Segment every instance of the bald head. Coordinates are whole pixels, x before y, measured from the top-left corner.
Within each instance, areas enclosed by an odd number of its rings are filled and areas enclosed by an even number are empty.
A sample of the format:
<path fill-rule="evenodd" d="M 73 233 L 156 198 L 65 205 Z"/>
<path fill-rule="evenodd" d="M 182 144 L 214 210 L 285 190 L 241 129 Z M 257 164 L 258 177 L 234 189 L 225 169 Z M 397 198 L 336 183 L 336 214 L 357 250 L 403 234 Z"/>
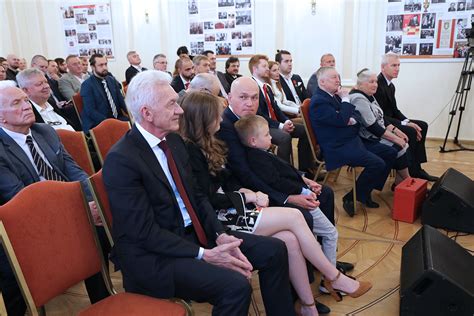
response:
<path fill-rule="evenodd" d="M 257 111 L 258 107 L 259 99 L 259 89 L 256 81 L 251 78 L 247 77 L 241 77 L 233 81 L 230 92 L 228 96 L 229 104 L 231 106 L 232 110 L 237 116 L 241 117 L 249 115 L 255 115 Z"/>

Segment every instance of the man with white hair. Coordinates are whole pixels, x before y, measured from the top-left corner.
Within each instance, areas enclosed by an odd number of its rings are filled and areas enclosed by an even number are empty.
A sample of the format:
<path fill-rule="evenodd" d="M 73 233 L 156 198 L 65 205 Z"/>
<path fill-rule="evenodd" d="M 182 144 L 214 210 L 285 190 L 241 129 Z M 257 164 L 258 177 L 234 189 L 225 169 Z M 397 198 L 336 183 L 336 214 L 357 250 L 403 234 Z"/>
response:
<path fill-rule="evenodd" d="M 131 51 L 127 53 L 127 59 L 130 64 L 130 67 L 126 70 L 125 74 L 126 80 L 127 85 L 128 85 L 134 76 L 139 73 L 143 71 L 147 70 L 147 68 L 141 66 L 141 59 L 139 55 L 136 51 Z"/>
<path fill-rule="evenodd" d="M 162 71 L 168 73 L 171 77 L 172 75 L 167 69 L 167 67 L 168 63 L 166 55 L 159 53 L 160 54 L 156 54 L 153 59 L 153 66 L 155 70 Z"/>
<path fill-rule="evenodd" d="M 51 94 L 51 90 L 47 80 L 43 73 L 39 70 L 35 68 L 30 68 L 22 71 L 17 75 L 17 81 L 19 86 L 27 95 L 32 106 L 33 111 L 35 115 L 37 123 L 46 123 L 55 129 L 64 129 L 74 131 L 74 129 L 66 120 L 61 114 L 60 109 L 51 105 L 48 101 Z"/>
<path fill-rule="evenodd" d="M 319 87 L 312 99 L 310 107 L 310 113 L 311 125 L 317 137 L 328 172 L 346 165 L 354 167 L 358 166 L 365 167 L 356 182 L 357 200 L 369 208 L 378 208 L 379 204 L 372 200 L 371 193 L 373 189 L 382 190 L 397 155 L 397 151 L 393 148 L 378 142 L 371 142 L 367 140 L 362 140 L 359 136 L 359 124 L 354 117 L 356 115 L 355 106 L 350 103 L 348 90 L 340 86 L 340 78 L 338 72 L 332 67 L 322 67 L 317 71 L 318 83 Z M 343 208 L 351 218 L 355 214 L 351 191 L 343 197 Z"/>
<path fill-rule="evenodd" d="M 252 291 L 249 279 L 253 269 L 259 270 L 260 284 L 267 315 L 294 315 L 289 285 L 287 252 L 284 244 L 277 239 L 236 232 L 227 234 L 206 197 L 195 192 L 186 149 L 183 141 L 177 133 L 179 126 L 179 118 L 183 111 L 176 101 L 178 96 L 169 83 L 168 76 L 164 73 L 152 70 L 138 74 L 128 87 L 126 101 L 136 122 L 130 131 L 110 150 L 103 167 L 104 182 L 108 193 L 114 220 L 114 262 L 121 267 L 125 291 L 165 298 L 175 297 L 208 302 L 214 305 L 213 315 L 247 315 Z"/>
<path fill-rule="evenodd" d="M 7 58 L 8 67 L 6 70 L 6 80 L 11 80 L 16 81 L 16 76 L 19 71 L 19 65 L 20 59 L 14 54 L 8 54 L 6 60 Z"/>
<path fill-rule="evenodd" d="M 85 191 L 89 201 L 93 201 L 87 183 L 88 175 L 79 167 L 65 150 L 55 130 L 46 124 L 35 123 L 35 117 L 31 105 L 25 92 L 18 88 L 13 81 L 1 81 L 0 87 L 0 205 L 6 203 L 25 187 L 33 183 L 46 180 L 67 181 L 80 181 Z M 0 286 L 6 307 L 8 315 L 23 316 L 26 310 L 26 306 L 15 278 L 5 254 L 0 246 Z M 99 273 L 87 279 L 85 283 L 92 304 L 109 295 L 104 283 Z M 108 253 L 106 237 L 102 227 L 98 232 L 105 253 Z M 91 209 L 98 217 L 95 202 L 89 202 Z M 48 83 L 43 83 L 44 87 Z"/>
<path fill-rule="evenodd" d="M 412 177 L 425 179 L 429 181 L 435 181 L 439 178 L 428 174 L 421 166 L 421 164 L 427 162 L 427 157 L 425 143 L 428 127 L 426 122 L 419 120 L 409 119 L 398 109 L 395 94 L 395 88 L 392 80 L 398 77 L 400 66 L 400 60 L 397 54 L 390 52 L 382 56 L 381 67 L 381 72 L 378 76 L 378 87 L 374 96 L 384 112 L 384 119 L 392 124 L 408 136 L 409 140 L 410 163 L 409 172 Z"/>

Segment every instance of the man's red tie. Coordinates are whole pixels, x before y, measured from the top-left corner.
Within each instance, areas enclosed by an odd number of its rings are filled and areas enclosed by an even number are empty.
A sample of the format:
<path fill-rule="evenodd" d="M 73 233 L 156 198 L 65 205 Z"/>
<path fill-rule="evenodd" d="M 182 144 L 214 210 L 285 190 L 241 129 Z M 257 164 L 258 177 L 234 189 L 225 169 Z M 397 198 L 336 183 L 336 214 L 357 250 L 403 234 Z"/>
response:
<path fill-rule="evenodd" d="M 183 85 L 185 85 L 185 90 L 187 90 L 190 84 L 190 82 L 187 82 Z"/>
<path fill-rule="evenodd" d="M 207 238 L 203 228 L 195 211 L 189 199 L 188 195 L 184 186 L 180 175 L 170 149 L 165 141 L 161 141 L 158 146 L 163 150 L 166 156 L 169 169 L 172 175 L 174 181 L 177 187 L 179 193 L 183 201 L 192 221 L 193 226 L 199 241 L 203 247 L 208 246 Z"/>
<path fill-rule="evenodd" d="M 271 102 L 268 93 L 267 88 L 267 84 L 264 84 L 263 87 L 264 94 L 266 101 L 270 118 L 277 121 L 277 118 L 275 113 Z"/>

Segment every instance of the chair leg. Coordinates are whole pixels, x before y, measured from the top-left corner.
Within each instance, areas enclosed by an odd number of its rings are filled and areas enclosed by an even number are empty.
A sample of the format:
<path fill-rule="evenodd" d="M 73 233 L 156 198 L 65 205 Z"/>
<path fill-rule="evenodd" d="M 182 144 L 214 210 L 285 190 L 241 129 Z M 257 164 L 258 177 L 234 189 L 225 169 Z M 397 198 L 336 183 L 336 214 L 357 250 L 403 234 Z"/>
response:
<path fill-rule="evenodd" d="M 354 213 L 356 213 L 357 209 L 357 203 L 356 180 L 356 169 L 354 168 L 352 168 L 352 179 L 353 197 L 354 209 Z"/>
<path fill-rule="evenodd" d="M 321 171 L 324 166 L 324 163 L 320 163 L 318 166 L 316 173 L 315 173 L 313 181 L 317 181 L 317 179 Z"/>
<path fill-rule="evenodd" d="M 336 183 L 339 176 L 342 168 L 338 168 L 338 169 L 335 176 L 334 183 Z"/>

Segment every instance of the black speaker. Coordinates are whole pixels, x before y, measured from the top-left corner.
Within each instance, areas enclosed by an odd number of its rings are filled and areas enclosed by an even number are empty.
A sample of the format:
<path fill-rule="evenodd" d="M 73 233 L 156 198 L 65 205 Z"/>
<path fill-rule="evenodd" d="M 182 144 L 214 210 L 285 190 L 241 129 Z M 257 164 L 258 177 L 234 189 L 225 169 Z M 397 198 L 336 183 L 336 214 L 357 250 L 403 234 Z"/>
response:
<path fill-rule="evenodd" d="M 474 315 L 474 257 L 454 241 L 428 225 L 424 225 L 403 247 L 402 254 L 400 285 L 400 315 L 408 316 L 419 316 L 428 315 L 432 316 L 443 315 L 470 316 Z"/>
<path fill-rule="evenodd" d="M 421 220 L 422 224 L 427 224 L 436 227 L 461 232 L 474 233 L 474 182 L 469 178 L 455 169 L 449 168 L 437 182 L 433 186 L 428 196 L 423 205 Z"/>

